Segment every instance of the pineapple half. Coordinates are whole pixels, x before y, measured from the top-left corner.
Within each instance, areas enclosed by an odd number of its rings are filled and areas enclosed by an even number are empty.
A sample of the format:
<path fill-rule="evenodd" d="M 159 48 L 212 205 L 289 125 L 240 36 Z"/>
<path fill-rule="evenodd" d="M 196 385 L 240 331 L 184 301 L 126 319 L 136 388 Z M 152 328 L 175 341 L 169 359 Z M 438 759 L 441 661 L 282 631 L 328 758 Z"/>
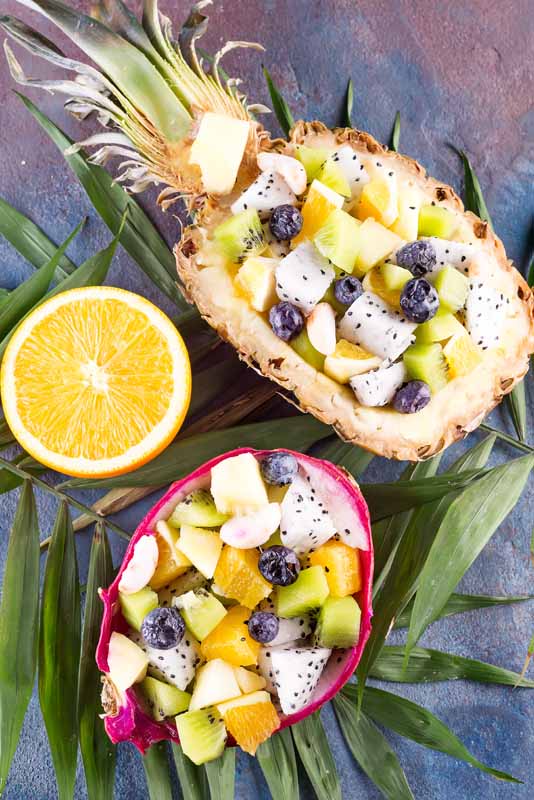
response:
<path fill-rule="evenodd" d="M 164 185 L 158 200 L 164 209 L 182 197 L 195 223 L 185 229 L 175 249 L 178 272 L 186 297 L 195 304 L 206 321 L 256 370 L 280 385 L 296 405 L 333 427 L 343 439 L 389 458 L 415 461 L 432 456 L 477 427 L 486 415 L 525 376 L 534 347 L 534 299 L 531 289 L 506 256 L 503 245 L 487 224 L 465 209 L 453 189 L 428 176 L 416 161 L 388 150 L 367 133 L 347 128 L 330 130 L 320 122 L 298 122 L 287 140 L 272 139 L 254 117 L 267 109 L 249 104 L 237 88 L 239 82 L 224 76 L 218 62 L 233 46 L 260 46 L 230 41 L 210 62 L 208 71 L 197 53 L 196 42 L 208 25 L 203 10 L 212 0 L 202 0 L 194 5 L 177 41 L 173 40 L 170 22 L 158 12 L 157 0 L 145 0 L 142 26 L 120 0 L 101 0 L 95 5 L 95 19 L 80 14 L 55 0 L 18 0 L 22 5 L 41 12 L 56 24 L 98 65 L 99 70 L 66 57 L 47 39 L 15 18 L 3 17 L 0 23 L 9 36 L 32 53 L 77 73 L 76 81 L 28 80 L 8 43 L 4 46 L 12 74 L 18 83 L 68 93 L 67 108 L 81 118 L 95 110 L 101 123 L 110 130 L 92 136 L 72 148 L 99 146 L 90 160 L 101 165 L 114 155 L 125 157 L 118 180 L 130 182 L 130 191 L 142 191 L 152 183 Z M 231 215 L 230 206 L 258 174 L 257 157 L 261 151 L 294 155 L 297 144 L 332 150 L 346 143 L 361 157 L 378 156 L 386 169 L 390 166 L 403 183 L 419 191 L 425 203 L 443 207 L 460 216 L 461 241 L 475 243 L 479 256 L 470 263 L 469 277 L 489 281 L 510 300 L 498 347 L 483 353 L 480 363 L 469 374 L 453 378 L 418 414 L 401 414 L 390 408 L 360 406 L 349 386 L 341 385 L 310 365 L 289 345 L 274 334 L 265 314 L 255 311 L 237 290 L 229 269 L 209 245 L 214 229 Z"/>

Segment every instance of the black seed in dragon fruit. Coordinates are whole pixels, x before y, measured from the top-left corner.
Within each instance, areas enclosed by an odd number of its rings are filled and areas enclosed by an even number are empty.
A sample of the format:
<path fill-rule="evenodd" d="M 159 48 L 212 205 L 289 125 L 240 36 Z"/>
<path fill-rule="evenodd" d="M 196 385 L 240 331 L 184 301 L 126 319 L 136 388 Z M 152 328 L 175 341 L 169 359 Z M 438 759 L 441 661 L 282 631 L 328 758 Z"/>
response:
<path fill-rule="evenodd" d="M 185 636 L 177 646 L 167 650 L 157 649 L 149 646 L 145 641 L 140 633 L 134 630 L 130 630 L 127 636 L 147 654 L 149 661 L 149 673 L 154 677 L 171 684 L 182 691 L 186 689 L 195 676 L 196 670 L 202 660 L 200 654 L 199 643 L 186 631 Z"/>
<path fill-rule="evenodd" d="M 251 208 L 256 209 L 262 218 L 268 217 L 277 206 L 289 204 L 296 205 L 297 198 L 285 181 L 278 173 L 272 172 L 261 173 L 257 178 L 240 196 L 231 206 L 232 213 L 236 214 Z"/>
<path fill-rule="evenodd" d="M 493 287 L 480 281 L 471 281 L 466 302 L 465 319 L 466 326 L 475 344 L 484 350 L 494 347 L 499 343 L 501 330 L 505 317 L 505 306 L 509 302 L 504 294 Z"/>
<path fill-rule="evenodd" d="M 308 704 L 316 688 L 331 653 L 330 649 L 318 647 L 298 648 L 299 647 L 267 647 L 260 650 L 258 665 L 260 674 L 265 678 L 267 691 L 278 697 L 279 704 L 283 713 L 288 715 L 296 713 Z"/>
<path fill-rule="evenodd" d="M 371 292 L 365 292 L 347 309 L 338 326 L 338 336 L 362 347 L 373 354 L 391 362 L 395 361 L 407 348 L 411 344 L 416 325 L 405 318 L 400 312 L 393 309 L 379 297 Z"/>
<path fill-rule="evenodd" d="M 276 270 L 276 291 L 280 300 L 290 302 L 301 310 L 305 315 L 309 315 L 320 301 L 334 279 L 335 273 L 329 261 L 323 257 L 311 242 L 306 241 L 296 247 L 289 255 L 282 259 Z"/>

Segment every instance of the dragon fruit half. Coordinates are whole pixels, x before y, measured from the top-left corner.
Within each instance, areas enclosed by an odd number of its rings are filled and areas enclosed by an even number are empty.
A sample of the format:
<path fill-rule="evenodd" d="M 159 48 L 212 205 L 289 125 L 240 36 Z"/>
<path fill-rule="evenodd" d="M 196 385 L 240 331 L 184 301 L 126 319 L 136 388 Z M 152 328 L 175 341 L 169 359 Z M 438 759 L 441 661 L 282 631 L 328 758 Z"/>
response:
<path fill-rule="evenodd" d="M 288 693 L 295 691 L 293 684 L 282 682 L 279 689 L 275 689 L 277 682 L 267 677 L 268 690 L 279 693 L 278 703 L 282 710 L 280 728 L 294 724 L 315 711 L 335 695 L 354 672 L 370 632 L 373 553 L 368 511 L 358 486 L 346 472 L 330 463 L 296 453 L 290 453 L 297 460 L 300 474 L 310 477 L 307 491 L 320 486 L 320 502 L 328 509 L 328 528 L 350 545 L 359 548 L 361 576 L 361 588 L 356 597 L 361 613 L 359 638 L 353 648 L 335 651 L 331 659 L 329 648 L 301 645 L 301 637 L 309 635 L 311 628 L 310 616 L 305 614 L 293 619 L 283 620 L 278 637 L 271 645 L 276 669 L 296 670 L 295 674 L 301 673 L 299 664 L 313 662 L 313 676 L 302 685 L 298 702 L 293 704 Z M 180 688 L 185 688 L 192 669 L 201 661 L 196 642 L 191 640 L 188 633 L 177 650 L 158 651 L 145 645 L 140 633 L 131 630 L 122 614 L 119 599 L 119 582 L 133 556 L 136 545 L 143 536 L 155 536 L 158 521 L 167 519 L 179 503 L 194 490 L 209 488 L 212 469 L 225 460 L 248 453 L 260 461 L 273 451 L 255 451 L 244 448 L 225 454 L 206 463 L 184 479 L 172 485 L 162 498 L 142 521 L 133 535 L 117 577 L 110 587 L 101 591 L 104 612 L 96 658 L 98 666 L 104 675 L 103 701 L 106 731 L 113 742 L 131 741 L 144 753 L 151 744 L 164 739 L 179 741 L 176 725 L 171 718 L 159 722 L 150 717 L 136 684 L 122 692 L 118 691 L 109 678 L 108 653 L 112 634 L 121 632 L 137 643 L 148 656 L 150 673 L 163 678 Z M 269 648 L 265 646 L 259 656 L 259 672 L 265 672 Z M 292 501 L 291 496 L 286 506 L 286 520 L 291 520 Z M 172 585 L 161 590 L 164 597 L 172 591 Z M 190 581 L 186 572 L 181 581 L 187 587 Z M 272 608 L 271 601 L 265 601 L 260 608 Z M 182 662 L 181 673 L 177 672 L 178 662 Z M 297 488 L 304 492 L 304 487 L 299 484 Z"/>

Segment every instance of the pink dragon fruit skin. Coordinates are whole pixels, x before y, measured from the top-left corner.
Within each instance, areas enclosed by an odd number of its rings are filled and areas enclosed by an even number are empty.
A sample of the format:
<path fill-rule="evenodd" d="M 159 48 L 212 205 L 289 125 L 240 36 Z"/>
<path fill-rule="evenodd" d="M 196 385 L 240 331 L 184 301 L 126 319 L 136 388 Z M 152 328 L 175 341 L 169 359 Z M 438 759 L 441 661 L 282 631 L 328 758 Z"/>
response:
<path fill-rule="evenodd" d="M 355 647 L 346 651 L 334 651 L 316 689 L 311 703 L 295 714 L 281 717 L 281 729 L 298 722 L 316 711 L 336 694 L 354 673 L 371 630 L 372 605 L 373 549 L 370 522 L 367 506 L 358 486 L 349 474 L 329 462 L 320 460 L 291 451 L 284 450 L 292 453 L 301 465 L 315 471 L 324 471 L 325 483 L 329 483 L 329 498 L 337 494 L 336 502 L 349 505 L 358 517 L 367 540 L 368 550 L 360 550 L 360 561 L 362 573 L 362 588 L 357 597 L 361 610 L 361 623 L 359 640 Z M 132 556 L 136 542 L 144 535 L 155 535 L 155 526 L 158 521 L 169 517 L 177 504 L 194 489 L 209 487 L 211 468 L 223 460 L 244 453 L 251 453 L 259 459 L 274 451 L 257 451 L 250 448 L 239 448 L 208 461 L 184 479 L 174 483 L 138 526 L 131 539 L 118 574 L 111 586 L 100 593 L 104 606 L 100 637 L 95 659 L 101 672 L 108 673 L 108 648 L 112 631 L 124 632 L 127 627 L 119 610 L 118 587 L 121 576 Z M 117 708 L 117 714 L 105 716 L 105 728 L 112 742 L 131 741 L 143 754 L 152 744 L 165 739 L 179 741 L 175 724 L 171 721 L 155 722 L 143 709 L 134 686 L 126 691 L 123 704 Z"/>

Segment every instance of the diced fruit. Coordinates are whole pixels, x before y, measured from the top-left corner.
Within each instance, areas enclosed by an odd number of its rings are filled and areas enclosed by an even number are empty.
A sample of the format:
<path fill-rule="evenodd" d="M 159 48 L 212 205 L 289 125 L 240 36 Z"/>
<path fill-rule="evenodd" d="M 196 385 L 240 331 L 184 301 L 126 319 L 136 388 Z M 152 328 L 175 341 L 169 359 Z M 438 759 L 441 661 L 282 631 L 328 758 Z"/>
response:
<path fill-rule="evenodd" d="M 433 394 L 441 390 L 448 382 L 447 371 L 447 364 L 444 356 L 442 347 L 437 344 L 417 344 L 413 345 L 406 350 L 403 357 L 404 364 L 410 378 L 425 382 L 430 388 Z"/>
<path fill-rule="evenodd" d="M 313 310 L 306 320 L 306 328 L 311 345 L 319 352 L 325 356 L 334 352 L 336 344 L 336 317 L 334 309 L 327 303 L 319 303 Z"/>
<path fill-rule="evenodd" d="M 428 405 L 431 400 L 431 391 L 429 387 L 425 382 L 417 380 L 412 380 L 405 384 L 397 391 L 393 400 L 393 407 L 400 413 L 408 414 L 417 413 Z"/>
<path fill-rule="evenodd" d="M 241 698 L 237 701 L 219 705 L 218 710 L 222 715 L 228 731 L 233 737 L 242 750 L 254 756 L 258 746 L 269 738 L 280 727 L 280 721 L 275 708 L 267 692 L 256 692 L 247 697 Z"/>
<path fill-rule="evenodd" d="M 266 245 L 264 233 L 258 213 L 255 209 L 250 208 L 228 219 L 215 228 L 213 235 L 221 250 L 232 262 L 240 263 L 249 256 L 259 255 L 264 249 Z"/>
<path fill-rule="evenodd" d="M 391 252 L 399 248 L 402 242 L 400 238 L 378 222 L 370 217 L 363 222 L 359 229 L 360 245 L 355 264 L 356 271 L 360 274 L 364 274 L 381 261 L 389 256 Z"/>
<path fill-rule="evenodd" d="M 280 544 L 274 544 L 265 549 L 262 553 L 259 559 L 258 566 L 260 572 L 271 584 L 275 585 L 286 586 L 294 583 L 300 573 L 301 565 L 297 555 L 293 550 Z"/>
<path fill-rule="evenodd" d="M 211 469 L 211 490 L 218 511 L 229 514 L 246 513 L 268 504 L 268 499 L 265 485 L 261 476 L 259 464 L 251 453 L 245 453 L 234 457 L 222 460 Z"/>
<path fill-rule="evenodd" d="M 458 377 L 469 374 L 478 366 L 482 359 L 482 353 L 466 330 L 462 334 L 454 336 L 444 347 L 443 351 L 448 367 L 449 372 L 448 375 L 451 380 Z"/>
<path fill-rule="evenodd" d="M 356 600 L 351 596 L 343 597 L 328 597 L 320 611 L 315 636 L 315 640 L 319 646 L 330 648 L 351 648 L 358 642 L 360 628 L 361 612 Z"/>
<path fill-rule="evenodd" d="M 446 340 L 457 334 L 462 334 L 466 332 L 465 329 L 452 313 L 440 307 L 434 317 L 430 320 L 418 326 L 416 330 L 416 339 L 418 343 L 426 344 Z"/>
<path fill-rule="evenodd" d="M 353 271 L 359 247 L 359 234 L 360 224 L 350 214 L 340 209 L 334 209 L 329 215 L 324 224 L 317 232 L 314 237 L 314 242 L 319 251 L 337 267 L 349 273 Z"/>
<path fill-rule="evenodd" d="M 279 618 L 279 627 L 277 637 L 269 644 L 272 646 L 286 645 L 307 637 L 311 634 L 315 624 L 312 614 L 305 614 L 289 619 Z"/>
<path fill-rule="evenodd" d="M 398 309 L 400 306 L 401 289 L 388 289 L 386 286 L 383 273 L 383 264 L 368 271 L 363 279 L 363 290 L 376 294 L 392 307 Z M 409 272 L 409 280 L 413 277 Z"/>
<path fill-rule="evenodd" d="M 337 529 L 329 512 L 326 500 L 322 495 L 322 487 L 317 481 L 313 481 L 311 475 L 299 472 L 295 477 L 281 505 L 282 512 L 280 527 L 282 541 L 284 545 L 294 551 L 297 555 L 302 555 L 318 547 L 333 536 Z"/>
<path fill-rule="evenodd" d="M 196 765 L 200 765 L 220 757 L 223 753 L 227 738 L 226 727 L 216 708 L 206 708 L 201 710 L 187 712 L 176 717 L 176 724 L 181 746 L 185 755 Z"/>
<path fill-rule="evenodd" d="M 174 598 L 187 592 L 192 591 L 206 584 L 206 580 L 203 575 L 194 568 L 190 568 L 188 571 L 170 583 L 161 588 L 158 592 L 159 601 L 159 605 L 163 607 L 171 605 Z"/>
<path fill-rule="evenodd" d="M 200 167 L 204 189 L 209 193 L 222 194 L 228 194 L 233 188 L 249 136 L 250 128 L 249 121 L 236 119 L 226 115 L 205 112 L 203 116 L 195 139 L 192 145 L 190 155 L 190 162 Z"/>
<path fill-rule="evenodd" d="M 275 600 L 276 612 L 279 616 L 290 618 L 298 616 L 308 611 L 318 608 L 322 605 L 329 593 L 329 588 L 324 569 L 320 566 L 314 566 L 301 571 L 296 581 L 291 585 L 277 587 Z"/>
<path fill-rule="evenodd" d="M 134 549 L 133 554 L 121 576 L 119 583 L 119 590 L 124 594 L 133 594 L 139 591 L 145 586 L 149 584 L 157 565 L 159 553 L 155 537 L 151 535 L 143 535 L 136 543 Z"/>
<path fill-rule="evenodd" d="M 261 575 L 258 568 L 259 552 L 253 549 L 244 550 L 225 545 L 215 572 L 215 581 L 228 596 L 236 600 L 242 605 L 252 609 L 271 593 L 272 587 Z"/>
<path fill-rule="evenodd" d="M 292 191 L 297 195 L 304 193 L 307 183 L 307 178 L 306 171 L 302 163 L 294 157 L 274 152 L 260 152 L 257 158 L 257 162 L 259 167 L 262 172 L 274 172 L 282 176 Z"/>
<path fill-rule="evenodd" d="M 314 148 L 303 145 L 297 145 L 296 150 L 296 155 L 305 168 L 308 183 L 311 183 L 312 180 L 317 177 L 317 174 L 325 161 L 330 156 L 330 151 L 324 148 Z"/>
<path fill-rule="evenodd" d="M 445 208 L 431 205 L 423 205 L 420 210 L 419 214 L 418 237 L 428 236 L 430 237 L 434 236 L 444 239 L 450 239 L 457 225 L 456 217 L 452 212 Z"/>
<path fill-rule="evenodd" d="M 405 240 L 410 241 L 416 240 L 418 235 L 419 213 L 422 201 L 422 196 L 420 191 L 414 187 L 406 186 L 399 189 L 398 198 L 398 217 L 391 226 L 391 230 Z"/>
<path fill-rule="evenodd" d="M 260 312 L 264 312 L 277 302 L 275 279 L 275 271 L 278 264 L 278 259 L 256 256 L 247 258 L 239 270 L 235 280 L 237 288 L 245 297 L 253 308 Z"/>
<path fill-rule="evenodd" d="M 334 269 L 328 261 L 311 242 L 305 241 L 300 244 L 287 256 L 280 261 L 276 271 L 276 288 L 278 297 L 284 301 L 288 301 L 299 309 L 305 314 L 310 314 L 321 299 L 327 289 L 334 279 L 335 275 Z"/>
<path fill-rule="evenodd" d="M 434 281 L 434 286 L 438 293 L 441 305 L 445 306 L 453 312 L 457 311 L 465 305 L 469 289 L 469 281 L 467 277 L 455 268 L 447 266 L 438 272 Z"/>
<path fill-rule="evenodd" d="M 290 341 L 291 346 L 300 356 L 305 361 L 318 371 L 323 371 L 325 359 L 324 355 L 315 350 L 311 343 L 305 327 L 299 334 Z"/>
<path fill-rule="evenodd" d="M 358 200 L 365 184 L 369 182 L 370 177 L 359 156 L 350 144 L 344 144 L 332 153 L 330 160 L 340 169 L 348 183 L 351 193 L 350 199 L 351 203 Z"/>
<path fill-rule="evenodd" d="M 175 687 L 151 677 L 146 677 L 141 684 L 141 687 L 153 717 L 157 721 L 161 721 L 168 717 L 174 716 L 188 710 L 191 697 L 189 693 L 180 690 Z"/>
<path fill-rule="evenodd" d="M 192 711 L 214 705 L 241 695 L 232 665 L 220 659 L 215 659 L 208 662 L 197 670 L 193 693 L 190 703 L 190 710 Z"/>
<path fill-rule="evenodd" d="M 268 691 L 272 694 L 277 694 L 283 713 L 288 715 L 293 714 L 308 705 L 331 653 L 331 649 L 318 647 L 293 647 L 285 646 L 275 647 L 267 646 L 260 651 L 259 667 L 261 674 L 266 678 Z"/>
<path fill-rule="evenodd" d="M 398 215 L 396 193 L 388 183 L 388 182 L 382 179 L 374 179 L 365 185 L 360 196 L 359 202 L 356 208 L 356 215 L 361 221 L 371 217 L 386 226 L 391 225 Z"/>
<path fill-rule="evenodd" d="M 236 515 L 226 522 L 220 529 L 220 537 L 223 542 L 237 548 L 245 549 L 258 547 L 265 544 L 273 533 L 279 528 L 281 515 L 279 503 L 271 503 L 245 515 Z"/>
<path fill-rule="evenodd" d="M 146 674 L 148 663 L 148 659 L 143 650 L 127 637 L 114 631 L 110 638 L 108 654 L 108 672 L 112 682 L 120 692 L 126 691 L 133 684 L 143 680 Z"/>
<path fill-rule="evenodd" d="M 434 317 L 439 308 L 439 298 L 435 289 L 429 281 L 424 278 L 414 278 L 406 284 L 401 293 L 400 306 L 406 318 L 415 323 L 423 323 L 428 321 Z"/>
<path fill-rule="evenodd" d="M 421 239 L 406 244 L 396 251 L 394 258 L 397 265 L 410 271 L 413 277 L 424 277 L 429 273 L 435 272 L 436 266 L 436 251 L 433 242 L 439 240 Z"/>
<path fill-rule="evenodd" d="M 240 666 L 234 668 L 236 679 L 240 689 L 245 695 L 254 692 L 264 689 L 266 685 L 265 678 Z"/>
<path fill-rule="evenodd" d="M 326 186 L 344 197 L 351 197 L 351 189 L 342 171 L 332 159 L 327 159 L 320 169 L 317 175 L 317 179 Z"/>
<path fill-rule="evenodd" d="M 212 579 L 222 548 L 222 542 L 218 533 L 188 525 L 182 525 L 180 531 L 180 537 L 178 542 L 178 546 L 180 550 L 202 574 L 205 578 Z"/>
<path fill-rule="evenodd" d="M 320 566 L 325 569 L 326 579 L 329 587 L 330 595 L 337 597 L 343 597 L 354 594 L 361 589 L 362 581 L 360 562 L 358 550 L 338 541 L 332 540 L 310 554 L 310 565 L 315 566 Z"/>
<path fill-rule="evenodd" d="M 277 638 L 279 631 L 279 619 L 276 615 L 269 611 L 254 611 L 250 616 L 248 623 L 248 631 L 253 640 L 262 644 L 272 643 Z"/>
<path fill-rule="evenodd" d="M 197 589 L 174 599 L 174 606 L 179 609 L 188 628 L 201 643 L 219 624 L 227 614 L 225 607 L 213 594 L 204 589 Z"/>
<path fill-rule="evenodd" d="M 269 321 L 272 331 L 276 336 L 284 341 L 288 342 L 297 337 L 304 327 L 304 317 L 300 309 L 290 302 L 282 301 L 271 308 L 269 312 Z"/>
<path fill-rule="evenodd" d="M 262 458 L 260 464 L 260 469 L 262 476 L 267 483 L 269 487 L 274 486 L 281 487 L 288 486 L 294 479 L 298 472 L 298 462 L 296 458 L 293 454 L 282 450 L 278 450 L 271 453 Z M 271 502 L 281 502 L 285 494 L 285 490 L 282 495 L 272 499 L 270 492 L 269 495 Z"/>
<path fill-rule="evenodd" d="M 393 399 L 397 391 L 407 379 L 407 372 L 403 362 L 393 363 L 390 367 L 380 368 L 371 372 L 354 376 L 349 381 L 358 402 L 362 405 L 370 407 L 381 407 L 389 404 Z"/>
<path fill-rule="evenodd" d="M 288 203 L 274 208 L 269 220 L 269 230 L 273 237 L 278 241 L 288 241 L 296 237 L 302 228 L 303 221 L 301 211 Z"/>
<path fill-rule="evenodd" d="M 334 353 L 326 358 L 324 365 L 324 372 L 330 377 L 342 384 L 348 383 L 350 378 L 355 375 L 367 372 L 378 367 L 382 363 L 380 359 L 359 346 L 351 343 L 341 338 L 337 343 Z"/>
<path fill-rule="evenodd" d="M 173 647 L 169 649 L 161 649 L 148 645 L 141 634 L 132 629 L 127 636 L 147 655 L 150 675 L 172 685 L 181 690 L 186 690 L 194 677 L 198 665 L 201 661 L 199 651 L 199 644 L 187 630 L 177 647 Z"/>
<path fill-rule="evenodd" d="M 224 617 L 201 644 L 201 653 L 208 662 L 214 659 L 222 659 L 236 667 L 243 666 L 248 666 L 256 664 L 260 646 L 249 634 L 247 622 L 251 615 L 250 609 L 240 606 L 233 606 Z"/>
<path fill-rule="evenodd" d="M 133 594 L 125 595 L 119 591 L 119 598 L 121 609 L 123 616 L 128 623 L 137 630 L 140 630 L 144 618 L 147 614 L 158 606 L 158 595 L 148 587 L 146 587 Z"/>
<path fill-rule="evenodd" d="M 204 528 L 218 527 L 228 519 L 228 515 L 220 512 L 216 508 L 214 500 L 209 490 L 204 489 L 198 489 L 193 491 L 182 500 L 176 507 L 169 519 L 169 523 L 174 526 L 179 527 L 183 524 Z"/>
<path fill-rule="evenodd" d="M 274 171 L 261 172 L 253 183 L 247 187 L 237 199 L 231 204 L 231 211 L 234 215 L 250 209 L 255 209 L 261 219 L 265 219 L 278 205 L 293 205 L 297 203 L 297 198 L 282 176 Z"/>
<path fill-rule="evenodd" d="M 178 549 L 179 531 L 161 519 L 156 526 L 156 530 L 157 534 L 156 538 L 159 554 L 158 563 L 155 571 L 149 583 L 153 589 L 157 590 L 171 582 L 188 570 L 191 565 L 191 561 Z"/>
<path fill-rule="evenodd" d="M 338 300 L 335 294 L 335 288 L 336 282 L 330 285 L 323 296 L 320 302 L 326 302 L 330 304 L 333 308 L 336 314 L 343 314 L 346 309 L 346 306 Z"/>
<path fill-rule="evenodd" d="M 163 607 L 154 609 L 146 615 L 141 626 L 141 634 L 146 644 L 153 648 L 165 650 L 176 648 L 184 637 L 185 631 L 185 622 L 179 611 L 173 607 Z"/>
<path fill-rule="evenodd" d="M 410 344 L 416 325 L 409 322 L 377 295 L 371 292 L 364 292 L 352 304 L 338 324 L 338 335 L 343 338 L 366 349 L 382 359 L 391 362 L 395 361 Z"/>
<path fill-rule="evenodd" d="M 312 239 L 317 231 L 325 224 L 328 217 L 334 209 L 342 207 L 344 200 L 343 196 L 335 192 L 315 178 L 311 185 L 301 211 L 303 218 L 303 226 L 301 232 L 293 241 L 295 245 L 306 239 Z"/>
<path fill-rule="evenodd" d="M 410 271 L 394 264 L 385 263 L 380 266 L 380 270 L 385 288 L 390 291 L 400 291 L 404 286 L 413 276 Z"/>

